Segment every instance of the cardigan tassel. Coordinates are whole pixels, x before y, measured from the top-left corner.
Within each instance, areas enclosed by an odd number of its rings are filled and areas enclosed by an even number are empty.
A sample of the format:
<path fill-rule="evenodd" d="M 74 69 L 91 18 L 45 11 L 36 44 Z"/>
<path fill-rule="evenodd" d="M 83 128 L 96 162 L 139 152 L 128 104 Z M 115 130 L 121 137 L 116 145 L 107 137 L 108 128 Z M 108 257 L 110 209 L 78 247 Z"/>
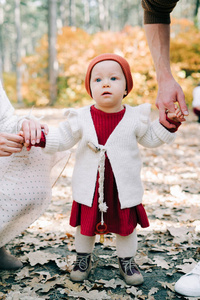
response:
<path fill-rule="evenodd" d="M 99 205 L 99 209 L 101 213 L 101 225 L 104 225 L 103 213 L 107 211 L 108 208 L 105 202 L 104 201 L 104 185 L 105 161 L 105 155 L 106 149 L 102 147 L 102 148 L 95 146 L 92 142 L 88 142 L 88 147 L 93 151 L 96 153 L 100 152 L 100 157 L 98 166 L 99 178 L 98 183 L 99 181 L 99 189 L 98 187 L 99 197 L 98 201 Z"/>

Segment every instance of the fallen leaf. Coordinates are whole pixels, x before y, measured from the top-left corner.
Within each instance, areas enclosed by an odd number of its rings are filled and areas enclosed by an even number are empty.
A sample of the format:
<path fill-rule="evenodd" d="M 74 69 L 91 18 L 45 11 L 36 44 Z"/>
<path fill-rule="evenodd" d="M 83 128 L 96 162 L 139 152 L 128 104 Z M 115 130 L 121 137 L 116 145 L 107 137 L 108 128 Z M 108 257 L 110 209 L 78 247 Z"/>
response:
<path fill-rule="evenodd" d="M 41 297 L 37 297 L 39 296 L 33 291 L 29 288 L 28 287 L 26 288 L 22 290 L 24 291 L 12 291 L 7 294 L 6 299 L 7 300 L 45 300 Z M 50 299 L 48 298 L 50 297 L 46 298 L 46 299 Z"/>
<path fill-rule="evenodd" d="M 133 285 L 132 287 L 127 289 L 126 292 L 129 294 L 131 294 L 135 296 L 135 297 L 140 296 L 142 295 L 142 291 L 141 290 L 137 291 L 139 290 L 135 287 Z"/>
<path fill-rule="evenodd" d="M 59 268 L 60 269 L 69 273 L 72 271 L 73 267 L 72 262 L 76 261 L 75 260 L 75 255 L 73 259 L 71 256 L 69 260 L 68 257 L 64 258 L 61 258 L 55 259 L 55 262 L 56 264 Z"/>
<path fill-rule="evenodd" d="M 156 256 L 155 256 L 153 260 L 156 264 L 158 266 L 164 269 L 169 269 L 170 268 L 168 264 L 165 259 L 159 256 L 160 257 Z"/>
<path fill-rule="evenodd" d="M 148 294 L 148 298 L 149 297 L 158 292 L 159 289 L 154 287 L 152 287 L 149 292 Z"/>
<path fill-rule="evenodd" d="M 84 291 L 80 292 L 76 292 L 70 291 L 69 296 L 72 296 L 76 298 L 80 297 L 86 300 L 98 300 L 111 299 L 111 297 L 107 295 L 106 291 L 102 291 L 100 292 L 97 290 L 93 290 L 88 293 Z"/>
<path fill-rule="evenodd" d="M 180 227 L 176 227 L 170 226 L 172 227 L 168 227 L 167 229 L 170 233 L 172 236 L 177 237 L 183 236 L 183 239 L 187 234 L 187 233 L 191 231 L 192 230 L 187 227 L 182 226 Z"/>
<path fill-rule="evenodd" d="M 28 267 L 24 267 L 24 268 L 17 272 L 16 277 L 17 280 L 21 280 L 22 279 L 31 277 L 29 273 L 29 268 Z"/>
<path fill-rule="evenodd" d="M 157 281 L 166 289 L 167 288 L 174 292 L 174 284 L 176 283 L 172 283 Z"/>
<path fill-rule="evenodd" d="M 176 269 L 180 272 L 184 273 L 185 274 L 191 272 L 191 271 L 196 265 L 195 261 L 194 263 L 190 264 L 192 263 L 187 263 L 180 265 L 176 265 Z"/>
<path fill-rule="evenodd" d="M 96 283 L 91 282 L 88 280 L 84 280 L 83 286 L 85 287 L 87 291 L 90 291 L 92 289 L 98 289 L 103 287 L 103 283 L 99 283 L 95 282 Z"/>
<path fill-rule="evenodd" d="M 51 280 L 57 277 L 55 276 L 51 276 L 51 275 L 49 272 L 45 271 L 37 271 L 39 272 L 35 272 L 35 274 L 39 274 L 40 275 L 39 278 L 40 282 L 44 283 L 49 280 Z"/>
<path fill-rule="evenodd" d="M 124 281 L 119 278 L 115 279 L 116 280 L 113 279 L 111 280 L 114 280 L 114 285 L 119 286 L 122 288 L 123 288 L 128 285 L 124 282 L 126 281 Z M 101 280 L 95 281 L 95 282 L 103 284 L 107 284 L 109 281 L 103 279 L 99 279 Z"/>
<path fill-rule="evenodd" d="M 113 288 L 114 290 L 117 286 L 116 280 L 114 279 L 112 279 L 108 281 L 104 280 L 100 280 L 102 281 L 100 282 L 104 284 L 104 287 Z"/>
<path fill-rule="evenodd" d="M 53 254 L 42 251 L 36 251 L 34 252 L 30 252 L 25 255 L 27 256 L 31 266 L 33 266 L 37 264 L 43 265 L 47 263 L 51 260 L 54 261 L 59 258 L 61 257 L 61 256 L 57 254 Z"/>

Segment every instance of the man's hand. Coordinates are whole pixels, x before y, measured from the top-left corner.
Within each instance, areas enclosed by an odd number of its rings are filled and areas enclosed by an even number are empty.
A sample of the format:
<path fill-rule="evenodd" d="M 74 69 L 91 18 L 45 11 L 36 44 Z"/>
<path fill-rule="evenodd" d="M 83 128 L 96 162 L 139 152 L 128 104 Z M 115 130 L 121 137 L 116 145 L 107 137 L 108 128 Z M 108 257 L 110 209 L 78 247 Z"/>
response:
<path fill-rule="evenodd" d="M 23 137 L 20 136 L 15 134 L 4 133 L 0 133 L 0 157 L 5 156 L 10 156 L 11 154 L 21 152 L 23 145 Z"/>
<path fill-rule="evenodd" d="M 174 112 L 174 102 L 178 102 L 182 113 L 184 116 L 188 116 L 188 110 L 185 101 L 185 97 L 182 89 L 176 81 L 173 76 L 171 72 L 170 61 L 170 24 L 145 24 L 144 26 L 147 40 L 154 63 L 155 67 L 157 80 L 158 84 L 158 92 L 156 101 L 156 105 L 159 110 L 159 117 L 160 121 L 165 127 L 170 128 L 175 127 L 166 120 L 166 112 L 167 108 L 170 112 Z"/>
<path fill-rule="evenodd" d="M 175 126 L 171 124 L 166 120 L 166 110 L 170 111 L 171 112 L 175 112 L 175 108 L 174 103 L 178 101 L 180 109 L 183 116 L 187 116 L 188 114 L 188 110 L 187 106 L 185 102 L 185 97 L 181 87 L 180 86 L 175 80 L 172 76 L 169 80 L 166 79 L 161 82 L 159 82 L 158 95 L 157 93 L 156 106 L 158 107 L 159 111 L 159 117 L 160 123 L 162 123 L 165 127 L 169 128 L 173 128 Z"/>
<path fill-rule="evenodd" d="M 43 129 L 46 136 L 48 133 L 48 126 L 45 124 L 40 124 L 38 121 L 34 120 L 25 120 L 22 124 L 22 128 L 24 140 L 25 141 L 24 146 L 29 150 L 31 149 L 31 145 L 35 145 L 35 144 L 40 142 L 41 136 L 41 129 Z"/>

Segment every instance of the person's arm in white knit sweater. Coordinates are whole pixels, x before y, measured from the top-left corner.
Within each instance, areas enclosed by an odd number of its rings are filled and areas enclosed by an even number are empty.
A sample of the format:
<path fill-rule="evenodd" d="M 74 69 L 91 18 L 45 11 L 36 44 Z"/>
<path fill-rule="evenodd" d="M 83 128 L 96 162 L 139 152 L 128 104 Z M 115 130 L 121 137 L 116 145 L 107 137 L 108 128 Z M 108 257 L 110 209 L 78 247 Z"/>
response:
<path fill-rule="evenodd" d="M 42 125 L 38 122 L 36 118 L 30 116 L 30 120 L 27 120 L 28 117 L 19 117 L 15 115 L 15 111 L 8 98 L 0 81 L 0 156 L 9 156 L 13 153 L 20 152 L 23 146 L 24 140 L 28 144 L 33 143 L 33 144 L 39 141 L 41 136 L 41 128 L 44 128 L 46 134 L 48 134 L 48 128 L 46 125 Z M 23 137 L 18 134 L 21 129 L 23 132 Z"/>
<path fill-rule="evenodd" d="M 58 127 L 51 127 L 49 128 L 49 132 L 47 136 L 45 136 L 45 145 L 43 149 L 44 152 L 47 153 L 52 154 L 58 151 L 61 151 L 68 150 L 78 143 L 81 137 L 82 133 L 81 127 L 79 123 L 78 116 L 78 110 L 74 109 L 69 109 L 65 112 L 66 120 L 66 121 L 61 122 Z"/>
<path fill-rule="evenodd" d="M 150 118 L 148 121 L 148 125 L 146 126 L 142 128 L 146 127 L 146 131 L 142 130 L 140 135 L 138 135 L 138 143 L 144 146 L 145 147 L 152 148 L 157 147 L 163 144 L 164 143 L 172 143 L 175 138 L 175 133 L 174 133 L 185 119 L 180 109 L 176 104 L 175 107 L 175 112 L 171 113 L 172 112 L 167 112 L 166 115 L 168 122 L 173 123 L 176 127 L 175 129 L 171 128 L 167 128 L 163 126 L 157 118 L 154 122 L 150 122 Z M 140 105 L 139 110 L 142 116 L 144 114 L 147 118 L 148 114 L 146 108 L 147 106 L 149 110 L 149 107 L 145 104 L 141 106 Z"/>
<path fill-rule="evenodd" d="M 138 138 L 138 143 L 145 147 L 149 148 L 153 148 L 158 147 L 165 143 L 167 143 L 168 144 L 173 142 L 175 138 L 175 133 L 171 133 L 160 124 L 159 119 L 156 119 L 156 120 L 149 124 L 148 128 L 144 135 Z"/>
<path fill-rule="evenodd" d="M 71 127 L 71 124 L 67 121 L 65 121 L 60 123 L 58 128 L 52 128 L 54 127 L 49 128 L 49 133 L 45 138 L 45 148 L 42 150 L 47 153 L 52 154 L 58 151 L 61 151 L 68 150 L 74 146 L 79 141 L 80 137 L 80 132 L 78 132 L 74 133 Z"/>
<path fill-rule="evenodd" d="M 14 115 L 14 109 L 9 100 L 5 92 L 1 83 L 0 81 L 0 132 L 17 133 L 17 129 L 18 119 L 16 115 Z"/>
<path fill-rule="evenodd" d="M 22 144 L 23 142 L 23 137 L 20 136 L 16 134 L 17 124 L 18 124 L 18 120 L 17 116 L 14 115 L 14 109 L 9 101 L 3 88 L 1 82 L 0 83 L 0 156 L 9 156 L 13 153 L 15 153 L 20 152 L 23 146 Z"/>

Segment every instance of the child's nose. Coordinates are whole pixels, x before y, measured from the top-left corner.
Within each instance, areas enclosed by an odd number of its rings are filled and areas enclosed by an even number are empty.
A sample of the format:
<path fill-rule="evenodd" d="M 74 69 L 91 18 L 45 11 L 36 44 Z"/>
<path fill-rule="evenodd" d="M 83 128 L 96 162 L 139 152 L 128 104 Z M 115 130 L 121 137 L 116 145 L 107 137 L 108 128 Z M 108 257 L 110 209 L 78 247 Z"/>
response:
<path fill-rule="evenodd" d="M 103 83 L 103 87 L 110 87 L 110 84 L 108 80 L 104 80 Z"/>

